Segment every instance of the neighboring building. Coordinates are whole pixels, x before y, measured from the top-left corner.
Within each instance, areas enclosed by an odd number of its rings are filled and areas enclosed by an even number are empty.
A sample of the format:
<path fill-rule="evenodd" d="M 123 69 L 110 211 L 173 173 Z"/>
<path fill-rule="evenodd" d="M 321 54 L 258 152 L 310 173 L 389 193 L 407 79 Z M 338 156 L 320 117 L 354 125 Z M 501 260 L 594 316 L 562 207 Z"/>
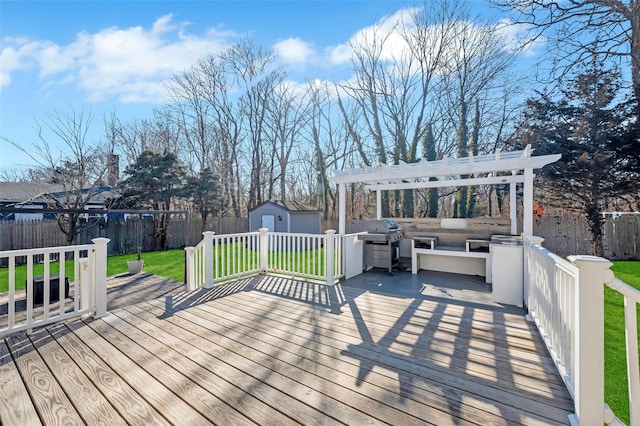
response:
<path fill-rule="evenodd" d="M 266 228 L 273 232 L 307 233 L 316 234 L 320 234 L 321 230 L 321 212 L 316 208 L 300 202 L 292 201 L 274 200 L 272 201 L 267 201 L 255 207 L 249 211 L 249 231 L 256 231 L 260 228 Z"/>
<path fill-rule="evenodd" d="M 35 182 L 0 182 L 0 208 L 11 208 L 40 209 L 61 207 L 63 206 L 51 206 L 51 199 L 56 198 L 60 199 L 64 198 L 65 193 L 63 185 Z M 91 200 L 85 205 L 85 209 L 101 209 L 105 208 L 105 203 L 107 199 L 119 196 L 116 190 L 109 186 L 102 186 L 95 189 L 95 193 Z M 4 212 L 0 211 L 0 219 L 5 220 L 52 220 L 57 216 L 53 213 L 37 213 L 31 212 L 27 213 L 9 212 Z M 94 216 L 86 214 L 86 219 Z M 88 188 L 82 191 L 88 191 Z"/>

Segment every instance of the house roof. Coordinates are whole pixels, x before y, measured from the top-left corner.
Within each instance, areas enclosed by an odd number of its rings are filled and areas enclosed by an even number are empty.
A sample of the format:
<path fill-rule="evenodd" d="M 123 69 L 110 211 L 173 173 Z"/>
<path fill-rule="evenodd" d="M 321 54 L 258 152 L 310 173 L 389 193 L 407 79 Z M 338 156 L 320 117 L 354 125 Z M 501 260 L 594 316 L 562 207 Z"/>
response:
<path fill-rule="evenodd" d="M 44 195 L 50 194 L 55 197 L 65 193 L 64 185 L 38 182 L 0 182 L 0 204 L 16 204 L 45 203 L 51 200 L 44 197 Z M 89 204 L 102 204 L 107 198 L 116 197 L 119 193 L 110 187 L 96 187 Z"/>
<path fill-rule="evenodd" d="M 64 190 L 62 185 L 38 182 L 0 182 L 0 203 L 13 203 L 17 204 L 21 203 L 38 202 L 45 202 L 40 198 L 45 194 L 59 192 Z"/>
<path fill-rule="evenodd" d="M 321 211 L 317 208 L 304 203 L 296 201 L 282 200 L 269 200 L 258 205 L 248 211 L 253 211 L 268 203 L 274 204 L 287 210 L 292 213 L 313 212 L 319 212 Z"/>

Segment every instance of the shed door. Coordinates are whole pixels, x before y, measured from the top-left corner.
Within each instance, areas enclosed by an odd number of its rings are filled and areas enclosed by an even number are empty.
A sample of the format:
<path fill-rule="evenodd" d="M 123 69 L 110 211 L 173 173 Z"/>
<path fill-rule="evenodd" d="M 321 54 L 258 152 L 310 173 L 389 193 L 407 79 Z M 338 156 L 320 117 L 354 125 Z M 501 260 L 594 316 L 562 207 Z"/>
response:
<path fill-rule="evenodd" d="M 262 215 L 261 220 L 261 228 L 267 228 L 269 232 L 274 232 L 275 230 L 275 215 Z"/>

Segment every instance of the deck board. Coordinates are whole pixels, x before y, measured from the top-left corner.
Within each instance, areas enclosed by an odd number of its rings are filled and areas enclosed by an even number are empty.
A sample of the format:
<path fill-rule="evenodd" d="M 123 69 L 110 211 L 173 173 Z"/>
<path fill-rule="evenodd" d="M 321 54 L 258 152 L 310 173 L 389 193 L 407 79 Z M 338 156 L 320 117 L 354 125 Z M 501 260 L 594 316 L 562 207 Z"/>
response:
<path fill-rule="evenodd" d="M 440 362 L 429 366 L 427 379 L 431 381 L 438 380 L 442 383 L 452 382 L 458 376 L 458 390 L 469 390 L 470 383 L 466 381 L 470 374 L 480 380 L 488 381 L 491 387 L 496 387 L 496 390 L 488 389 L 484 385 L 479 388 L 477 396 L 492 396 L 496 400 L 513 399 L 512 392 L 522 395 L 521 399 L 515 399 L 514 405 L 528 404 L 539 409 L 546 408 L 545 404 L 536 405 L 534 400 L 540 397 L 548 398 L 548 404 L 559 404 L 561 408 L 566 408 L 568 400 L 563 398 L 559 401 L 555 398 L 566 395 L 564 388 L 553 389 L 549 392 L 542 391 L 548 386 L 544 379 L 526 383 L 527 389 L 519 383 L 517 389 L 509 377 L 504 377 L 505 365 L 492 369 L 492 374 L 483 376 L 469 369 L 463 370 L 455 367 L 455 362 L 458 358 L 453 357 L 454 364 Z M 362 341 L 358 338 L 357 331 L 349 330 L 348 324 L 342 323 L 324 322 L 315 318 L 314 324 L 303 325 L 304 318 L 298 316 L 289 318 L 288 327 L 295 323 L 299 327 L 305 327 L 309 329 L 328 330 L 326 334 L 330 334 L 332 339 L 338 339 L 341 344 L 346 344 L 358 354 L 365 352 L 375 353 L 375 357 L 369 357 L 367 361 L 393 366 L 406 358 L 409 359 L 406 373 L 415 374 L 414 362 L 419 363 L 424 362 L 423 358 L 417 355 L 415 349 L 418 345 L 406 345 L 412 347 L 412 351 L 407 352 L 401 345 L 385 347 L 375 346 L 375 342 L 382 343 L 385 336 L 370 335 L 366 342 L 371 345 L 362 351 Z M 276 311 L 276 315 L 267 314 L 269 318 L 279 317 L 268 325 L 277 328 L 276 321 L 282 322 L 286 316 L 281 306 L 278 310 L 267 304 L 258 310 L 256 315 L 261 315 L 260 312 Z M 225 318 L 233 314 L 234 306 L 224 312 Z M 429 348 L 423 347 L 424 353 L 428 355 L 433 351 Z M 530 371 L 525 371 L 521 378 L 527 379 Z M 261 316 L 260 320 L 264 325 L 268 319 Z M 249 322 L 257 320 L 258 316 L 248 318 Z M 332 344 L 328 341 L 322 340 L 323 346 Z M 265 298 L 261 297 L 256 303 L 264 303 Z M 244 303 L 242 310 L 246 309 L 251 303 Z M 564 415 L 564 411 L 560 410 L 560 420 Z M 555 413 L 550 407 L 549 414 Z M 499 378 L 500 384 L 494 384 Z M 224 304 L 225 300 L 219 303 Z"/>
<path fill-rule="evenodd" d="M 10 350 L 31 397 L 32 402 L 44 424 L 83 425 L 83 420 L 73 406 L 64 390 L 59 384 L 34 346 L 31 340 L 25 334 L 21 333 L 6 339 Z"/>
<path fill-rule="evenodd" d="M 7 424 L 25 424 L 34 425 L 41 424 L 36 410 L 31 401 L 25 384 L 22 380 L 19 372 L 5 341 L 0 341 L 0 348 L 0 390 L 0 420 Z"/>
<path fill-rule="evenodd" d="M 91 380 L 96 387 L 129 424 L 143 424 L 168 425 L 167 420 L 124 380 L 118 371 L 114 371 L 77 336 L 72 331 L 67 325 L 58 325 L 48 329 L 52 335 L 69 354 L 76 364 Z M 117 347 L 112 349 L 117 352 Z M 83 402 L 81 397 L 79 404 Z"/>
<path fill-rule="evenodd" d="M 106 424 L 391 424 L 566 424 L 573 405 L 534 326 L 512 311 L 475 303 L 460 303 L 427 295 L 385 294 L 345 285 L 332 288 L 269 275 L 239 280 L 213 288 L 180 293 L 171 289 L 163 298 L 148 298 L 139 292 L 101 319 L 79 320 L 0 340 L 0 379 L 11 383 L 0 391 L 0 422 L 10 424 L 19 419 L 30 419 L 29 423 L 59 424 L 62 416 L 79 423 Z"/>
<path fill-rule="evenodd" d="M 30 339 L 52 373 L 65 391 L 72 399 L 74 395 L 83 395 L 82 401 L 71 401 L 84 423 L 95 425 L 123 425 L 127 424 L 117 411 L 98 390 L 89 379 L 75 363 L 64 349 L 44 328 L 34 332 Z"/>

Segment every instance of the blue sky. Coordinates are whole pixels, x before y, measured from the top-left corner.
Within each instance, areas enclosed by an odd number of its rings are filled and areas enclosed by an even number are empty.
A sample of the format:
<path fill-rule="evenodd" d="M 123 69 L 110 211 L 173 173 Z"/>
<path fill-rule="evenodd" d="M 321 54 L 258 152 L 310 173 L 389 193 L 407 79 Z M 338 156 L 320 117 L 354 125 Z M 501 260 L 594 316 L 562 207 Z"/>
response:
<path fill-rule="evenodd" d="M 34 164 L 32 160 L 3 139 L 10 139 L 28 147 L 37 141 L 34 118 L 44 122 L 47 113 L 57 109 L 64 113 L 70 109 L 92 111 L 94 138 L 103 136 L 102 117 L 114 110 L 121 119 L 149 117 L 153 108 L 163 103 L 162 83 L 175 73 L 186 69 L 200 57 L 219 51 L 248 35 L 259 45 L 274 49 L 291 71 L 291 77 L 302 82 L 308 79 L 348 79 L 349 66 L 346 48 L 350 40 L 366 28 L 420 4 L 403 1 L 83 1 L 0 1 L 0 30 L 1 41 L 0 76 L 0 168 L 21 168 Z M 483 0 L 470 0 L 472 13 L 498 18 L 503 18 Z"/>

